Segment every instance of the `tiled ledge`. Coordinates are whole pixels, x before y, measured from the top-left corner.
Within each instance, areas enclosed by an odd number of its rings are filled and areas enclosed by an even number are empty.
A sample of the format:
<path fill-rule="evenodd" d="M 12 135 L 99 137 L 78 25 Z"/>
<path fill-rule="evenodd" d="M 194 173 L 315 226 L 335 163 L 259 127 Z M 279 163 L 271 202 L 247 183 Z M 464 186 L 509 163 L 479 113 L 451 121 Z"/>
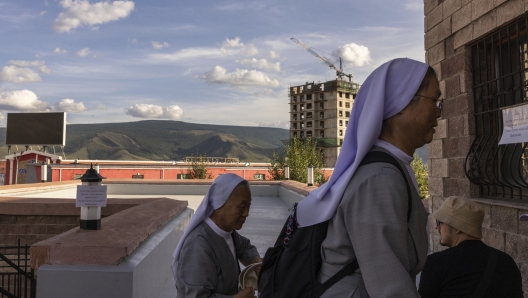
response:
<path fill-rule="evenodd" d="M 163 198 L 155 199 L 132 200 L 140 204 L 102 219 L 101 224 L 101 230 L 89 231 L 76 228 L 35 244 L 31 246 L 31 267 L 36 270 L 44 264 L 57 265 L 118 265 L 122 260 L 133 252 L 135 248 L 151 234 L 177 214 L 183 211 L 188 205 L 186 201 L 180 201 Z M 113 203 L 109 201 L 109 206 Z"/>
<path fill-rule="evenodd" d="M 318 188 L 315 186 L 307 186 L 307 184 L 291 180 L 283 180 L 285 181 L 280 181 L 280 185 L 288 189 L 303 195 L 306 196 L 311 191 Z"/>
<path fill-rule="evenodd" d="M 0 195 L 7 195 L 11 193 L 18 193 L 28 191 L 43 191 L 61 189 L 66 188 L 70 188 L 76 185 L 80 185 L 82 181 L 78 180 L 71 180 L 67 181 L 56 182 L 42 183 L 33 183 L 10 185 L 0 185 Z"/>
<path fill-rule="evenodd" d="M 55 215 L 63 216 L 76 215 L 80 215 L 80 208 L 75 207 L 75 202 L 70 199 L 37 198 L 5 197 L 0 197 L 0 206 L 1 214 L 10 215 L 33 215 L 37 216 L 42 215 L 46 216 Z M 101 213 L 103 217 L 112 215 L 116 213 L 135 206 L 151 202 L 160 198 L 150 198 L 148 199 L 107 199 L 107 207 L 102 207 Z"/>

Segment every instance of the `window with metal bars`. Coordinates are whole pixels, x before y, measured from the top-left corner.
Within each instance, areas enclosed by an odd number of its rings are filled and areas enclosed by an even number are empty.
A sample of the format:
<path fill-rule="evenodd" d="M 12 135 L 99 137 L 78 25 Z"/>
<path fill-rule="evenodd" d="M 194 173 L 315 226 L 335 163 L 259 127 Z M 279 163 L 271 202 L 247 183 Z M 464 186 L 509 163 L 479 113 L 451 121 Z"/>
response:
<path fill-rule="evenodd" d="M 528 15 L 519 19 L 474 43 L 471 48 L 474 102 L 475 138 L 465 160 L 465 169 L 466 175 L 470 181 L 479 186 L 480 196 L 505 200 L 528 201 L 528 142 L 522 143 L 499 145 L 499 141 L 502 135 L 503 128 L 502 109 L 528 104 L 528 45 L 527 32 Z"/>

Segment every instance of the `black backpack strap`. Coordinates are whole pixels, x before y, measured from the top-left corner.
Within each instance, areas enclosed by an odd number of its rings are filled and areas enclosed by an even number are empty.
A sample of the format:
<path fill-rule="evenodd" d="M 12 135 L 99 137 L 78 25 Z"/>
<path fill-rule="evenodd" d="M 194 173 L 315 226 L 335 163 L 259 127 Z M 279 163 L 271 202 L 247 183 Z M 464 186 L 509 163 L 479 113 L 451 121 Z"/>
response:
<path fill-rule="evenodd" d="M 359 264 L 357 259 L 352 262 L 346 265 L 339 271 L 321 285 L 327 290 L 336 283 L 346 276 L 352 274 L 359 268 Z"/>
<path fill-rule="evenodd" d="M 410 184 L 407 178 L 406 174 L 406 170 L 403 169 L 398 161 L 391 155 L 387 153 L 380 151 L 370 151 L 365 157 L 362 161 L 359 166 L 360 166 L 372 163 L 381 162 L 388 163 L 394 165 L 401 173 L 405 181 L 408 195 L 408 206 L 407 221 L 411 220 L 410 219 L 412 207 L 412 197 Z"/>
<path fill-rule="evenodd" d="M 387 153 L 380 151 L 370 151 L 365 157 L 362 161 L 359 166 L 360 167 L 364 165 L 372 163 L 381 162 L 388 163 L 394 165 L 401 173 L 405 181 L 407 189 L 408 197 L 408 204 L 407 221 L 409 221 L 411 213 L 412 205 L 412 198 L 410 185 L 404 170 L 396 159 L 391 155 Z M 339 271 L 329 279 L 322 284 L 325 289 L 328 289 L 344 277 L 353 273 L 359 268 L 358 260 L 357 259 L 352 262 L 346 265 Z"/>
<path fill-rule="evenodd" d="M 498 253 L 498 251 L 492 248 L 490 248 L 490 252 L 483 277 L 477 288 L 477 289 L 473 295 L 472 298 L 479 298 L 483 297 L 491 281 L 494 271 L 497 259 Z"/>

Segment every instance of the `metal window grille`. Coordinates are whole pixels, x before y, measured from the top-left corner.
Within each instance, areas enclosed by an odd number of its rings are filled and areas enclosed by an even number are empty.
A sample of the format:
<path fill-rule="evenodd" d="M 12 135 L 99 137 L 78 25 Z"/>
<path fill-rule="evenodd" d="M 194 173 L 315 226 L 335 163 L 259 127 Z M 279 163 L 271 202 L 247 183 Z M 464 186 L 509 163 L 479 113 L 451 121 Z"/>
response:
<path fill-rule="evenodd" d="M 469 180 L 479 186 L 480 196 L 505 200 L 524 201 L 528 198 L 528 143 L 498 145 L 503 130 L 502 109 L 528 104 L 528 52 L 527 27 L 528 19 L 526 15 L 519 19 L 474 43 L 471 48 L 474 100 L 475 138 L 465 161 L 465 171 Z"/>

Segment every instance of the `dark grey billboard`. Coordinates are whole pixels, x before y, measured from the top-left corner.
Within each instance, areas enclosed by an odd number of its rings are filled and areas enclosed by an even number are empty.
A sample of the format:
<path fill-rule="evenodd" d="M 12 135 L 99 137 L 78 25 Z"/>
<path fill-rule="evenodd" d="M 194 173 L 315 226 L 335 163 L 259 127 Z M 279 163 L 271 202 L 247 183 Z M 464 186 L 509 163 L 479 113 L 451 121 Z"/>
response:
<path fill-rule="evenodd" d="M 65 146 L 66 124 L 66 112 L 59 112 L 57 113 L 7 113 L 6 145 L 60 145 Z"/>

